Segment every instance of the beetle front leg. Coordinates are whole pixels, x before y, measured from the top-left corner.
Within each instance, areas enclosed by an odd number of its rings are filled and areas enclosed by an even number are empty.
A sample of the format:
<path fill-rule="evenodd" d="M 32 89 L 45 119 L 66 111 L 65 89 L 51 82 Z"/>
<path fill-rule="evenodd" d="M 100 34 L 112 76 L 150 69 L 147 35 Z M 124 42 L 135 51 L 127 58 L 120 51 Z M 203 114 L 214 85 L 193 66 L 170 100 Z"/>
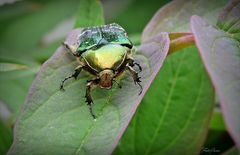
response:
<path fill-rule="evenodd" d="M 133 64 L 138 66 L 139 70 L 140 73 L 142 70 L 142 68 L 140 64 L 135 62 Z"/>
<path fill-rule="evenodd" d="M 129 71 L 131 74 L 134 81 L 134 83 L 139 85 L 140 89 L 139 96 L 141 94 L 143 89 L 141 83 L 140 85 L 141 82 L 140 77 L 139 77 L 137 72 L 129 65 L 127 64 L 126 66 Z"/>
<path fill-rule="evenodd" d="M 76 79 L 78 75 L 79 75 L 81 71 L 83 66 L 79 65 L 81 66 L 78 66 L 75 70 L 75 72 L 71 75 L 67 77 L 62 81 L 60 86 L 60 90 L 64 90 L 62 91 L 66 90 L 64 88 L 64 83 L 68 80 L 72 78 L 75 78 Z"/>
<path fill-rule="evenodd" d="M 93 112 L 92 108 L 93 102 L 91 94 L 91 90 L 96 86 L 98 85 L 99 79 L 94 79 L 92 80 L 88 80 L 87 83 L 88 81 L 86 88 L 86 96 L 85 94 L 87 104 L 89 108 L 90 113 L 95 120 L 96 118 L 96 117 Z"/>
<path fill-rule="evenodd" d="M 120 89 L 122 88 L 121 84 L 116 81 L 116 79 L 111 80 L 116 83 Z"/>
<path fill-rule="evenodd" d="M 134 65 L 138 66 L 139 72 L 143 71 L 142 70 L 142 68 L 140 64 L 136 62 L 131 58 L 129 58 L 129 65 L 132 67 L 136 66 Z"/>

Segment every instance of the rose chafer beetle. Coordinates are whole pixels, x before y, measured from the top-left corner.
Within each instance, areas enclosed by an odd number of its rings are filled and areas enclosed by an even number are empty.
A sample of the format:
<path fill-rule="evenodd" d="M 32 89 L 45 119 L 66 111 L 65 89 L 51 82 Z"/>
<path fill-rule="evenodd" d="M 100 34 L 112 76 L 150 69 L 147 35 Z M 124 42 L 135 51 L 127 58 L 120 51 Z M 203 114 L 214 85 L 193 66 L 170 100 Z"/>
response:
<path fill-rule="evenodd" d="M 60 89 L 64 90 L 63 86 L 65 81 L 71 78 L 76 78 L 80 74 L 81 70 L 84 70 L 95 76 L 93 79 L 87 80 L 86 91 L 85 95 L 87 104 L 89 107 L 90 112 L 94 119 L 96 118 L 92 110 L 93 98 L 92 100 L 91 91 L 95 86 L 105 89 L 111 89 L 114 81 L 121 89 L 121 85 L 115 80 L 126 70 L 129 71 L 133 79 L 134 83 L 140 86 L 140 95 L 142 91 L 142 87 L 140 83 L 140 78 L 134 68 L 133 68 L 136 64 L 141 72 L 142 70 L 141 66 L 135 62 L 132 56 L 134 52 L 134 48 L 132 43 L 129 39 L 126 32 L 122 27 L 115 23 L 112 24 L 105 25 L 99 26 L 86 28 L 82 30 L 78 37 L 76 41 L 76 45 L 70 45 L 65 42 L 63 44 L 76 58 L 79 64 L 76 68 L 74 73 L 66 78 L 61 82 Z"/>

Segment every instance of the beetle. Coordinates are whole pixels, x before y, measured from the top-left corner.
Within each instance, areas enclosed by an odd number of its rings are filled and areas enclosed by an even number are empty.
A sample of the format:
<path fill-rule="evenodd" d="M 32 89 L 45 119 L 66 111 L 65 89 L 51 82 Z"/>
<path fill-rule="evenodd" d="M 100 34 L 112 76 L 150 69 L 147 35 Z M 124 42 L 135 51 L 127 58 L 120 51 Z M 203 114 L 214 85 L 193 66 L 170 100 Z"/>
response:
<path fill-rule="evenodd" d="M 61 82 L 60 89 L 64 91 L 64 84 L 68 79 L 75 78 L 75 80 L 82 70 L 84 70 L 93 75 L 94 75 L 94 78 L 87 81 L 85 98 L 91 114 L 94 119 L 97 117 L 94 114 L 92 109 L 93 101 L 91 94 L 91 90 L 96 87 L 99 87 L 103 89 L 111 89 L 114 81 L 121 89 L 121 85 L 115 80 L 126 70 L 128 70 L 133 79 L 134 83 L 139 85 L 140 89 L 139 96 L 142 92 L 142 87 L 140 78 L 138 74 L 140 72 L 143 70 L 140 64 L 136 63 L 133 58 L 133 54 L 135 49 L 132 43 L 129 39 L 125 30 L 119 25 L 115 23 L 110 24 L 92 27 L 84 28 L 78 36 L 75 45 L 70 45 L 65 42 L 62 43 L 65 48 L 73 54 L 76 58 L 79 64 L 75 69 L 74 73 L 66 78 Z M 138 72 L 133 68 L 135 65 L 139 68 L 139 72 Z"/>

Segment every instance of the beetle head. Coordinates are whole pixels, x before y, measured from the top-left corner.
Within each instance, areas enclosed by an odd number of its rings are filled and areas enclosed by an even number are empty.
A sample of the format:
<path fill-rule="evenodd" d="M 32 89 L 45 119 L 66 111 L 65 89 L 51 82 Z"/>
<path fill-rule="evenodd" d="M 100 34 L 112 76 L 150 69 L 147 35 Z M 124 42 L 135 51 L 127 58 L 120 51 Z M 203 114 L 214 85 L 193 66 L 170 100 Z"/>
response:
<path fill-rule="evenodd" d="M 114 75 L 113 71 L 108 69 L 106 69 L 104 70 L 99 73 L 99 76 L 100 80 L 99 85 L 101 88 L 110 89 L 112 86 L 112 82 Z"/>

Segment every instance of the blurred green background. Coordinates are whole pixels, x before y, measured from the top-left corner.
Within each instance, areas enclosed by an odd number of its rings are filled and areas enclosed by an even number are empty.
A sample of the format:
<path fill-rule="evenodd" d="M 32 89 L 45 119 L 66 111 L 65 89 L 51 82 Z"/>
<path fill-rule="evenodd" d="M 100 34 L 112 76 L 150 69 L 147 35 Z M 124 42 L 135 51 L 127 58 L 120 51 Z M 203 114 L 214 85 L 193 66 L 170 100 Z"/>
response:
<path fill-rule="evenodd" d="M 15 121 L 16 117 L 20 110 L 32 81 L 36 75 L 42 63 L 48 59 L 54 52 L 64 39 L 67 33 L 73 28 L 76 14 L 79 4 L 79 0 L 73 0 L 69 1 L 63 0 L 21 0 L 9 4 L 5 3 L 1 4 L 0 9 L 0 94 L 0 154 L 5 154 L 12 142 L 12 128 Z M 102 0 L 103 7 L 105 15 L 105 22 L 108 23 L 114 22 L 118 23 L 125 28 L 133 42 L 138 45 L 140 42 L 140 36 L 145 26 L 154 14 L 160 7 L 169 2 L 169 0 L 123 0 L 119 1 L 115 0 Z M 213 118 L 210 131 L 204 146 L 211 147 L 219 147 L 223 150 L 226 150 L 233 145 L 232 141 L 225 129 L 220 112 L 216 111 Z"/>

